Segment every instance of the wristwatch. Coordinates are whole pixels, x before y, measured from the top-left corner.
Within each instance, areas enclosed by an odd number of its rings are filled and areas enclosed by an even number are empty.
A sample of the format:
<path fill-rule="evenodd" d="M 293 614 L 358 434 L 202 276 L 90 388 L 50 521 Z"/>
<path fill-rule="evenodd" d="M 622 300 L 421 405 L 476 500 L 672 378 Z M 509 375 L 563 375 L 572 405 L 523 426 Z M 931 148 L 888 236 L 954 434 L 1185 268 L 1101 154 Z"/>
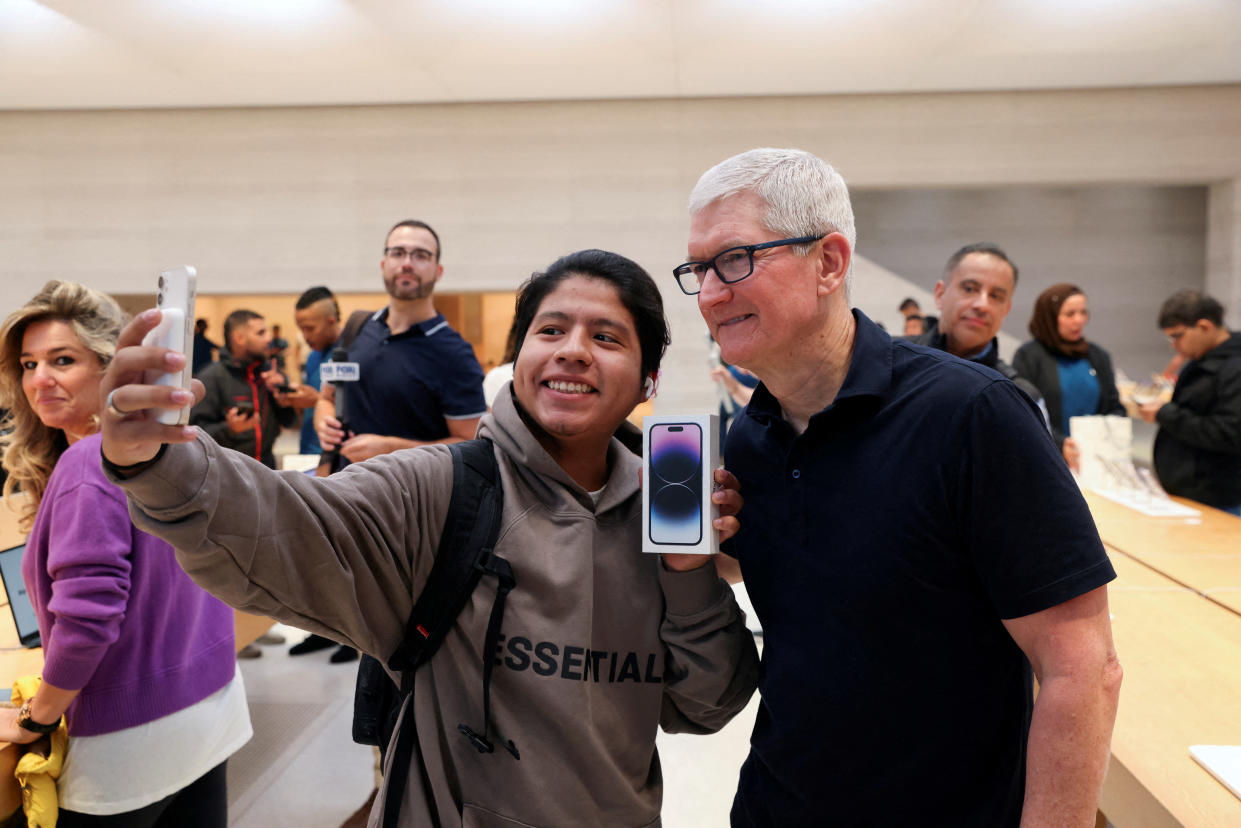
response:
<path fill-rule="evenodd" d="M 61 721 L 61 717 L 58 717 L 56 721 L 50 724 L 45 724 L 34 721 L 32 717 L 31 710 L 33 697 L 26 700 L 19 711 L 17 719 L 17 725 L 25 730 L 42 735 L 53 733 L 59 728 Z"/>

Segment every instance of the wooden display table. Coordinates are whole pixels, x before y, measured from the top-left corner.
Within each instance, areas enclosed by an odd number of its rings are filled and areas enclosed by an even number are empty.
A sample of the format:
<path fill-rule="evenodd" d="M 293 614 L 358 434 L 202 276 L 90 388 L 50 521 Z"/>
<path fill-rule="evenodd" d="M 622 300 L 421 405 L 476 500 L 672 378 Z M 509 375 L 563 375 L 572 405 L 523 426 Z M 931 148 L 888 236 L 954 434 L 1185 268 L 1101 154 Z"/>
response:
<path fill-rule="evenodd" d="M 1118 715 L 1112 742 L 1112 757 L 1099 808 L 1117 828 L 1133 826 L 1241 826 L 1241 801 L 1197 764 L 1187 752 L 1192 744 L 1241 744 L 1241 616 L 1113 550 L 1112 558 L 1119 577 L 1109 588 L 1113 633 L 1124 672 Z"/>
<path fill-rule="evenodd" d="M 1101 537 L 1108 546 L 1150 567 L 1168 578 L 1237 612 L 1241 612 L 1241 519 L 1227 513 L 1180 498 L 1174 500 L 1202 511 L 1201 518 L 1148 517 L 1090 492 L 1084 492 Z"/>
<path fill-rule="evenodd" d="M 1108 587 L 1113 633 L 1124 674 L 1110 766 L 1099 808 L 1115 826 L 1241 826 L 1241 801 L 1190 758 L 1188 747 L 1195 744 L 1241 744 L 1241 561 L 1241 518 L 1180 498 L 1173 499 L 1202 512 L 1198 518 L 1149 517 L 1093 493 L 1084 493 L 1119 578 Z"/>

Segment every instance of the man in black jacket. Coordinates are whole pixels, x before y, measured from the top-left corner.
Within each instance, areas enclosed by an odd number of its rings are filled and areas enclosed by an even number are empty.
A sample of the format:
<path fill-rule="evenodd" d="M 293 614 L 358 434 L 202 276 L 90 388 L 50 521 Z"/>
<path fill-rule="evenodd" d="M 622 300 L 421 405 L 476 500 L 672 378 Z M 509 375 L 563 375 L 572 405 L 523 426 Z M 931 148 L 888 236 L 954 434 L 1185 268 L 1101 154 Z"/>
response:
<path fill-rule="evenodd" d="M 199 377 L 206 389 L 206 396 L 191 410 L 190 423 L 200 427 L 220 445 L 242 452 L 275 469 L 273 448 L 281 427 L 292 427 L 296 421 L 296 409 L 278 405 L 273 395 L 282 386 L 287 386 L 287 378 L 271 367 L 268 357 L 271 338 L 263 317 L 253 311 L 242 309 L 230 313 L 224 324 L 225 347 L 221 349 L 219 360 L 204 369 Z"/>
<path fill-rule="evenodd" d="M 1020 377 L 1010 365 L 999 358 L 997 335 L 1011 308 L 1018 276 L 1017 267 L 1000 247 L 987 241 L 964 246 L 952 255 L 946 265 L 943 278 L 936 283 L 933 294 L 941 317 L 927 317 L 923 335 L 909 337 L 909 341 L 944 351 L 963 359 L 991 368 L 1014 382 L 1046 413 L 1040 392 L 1032 383 Z"/>
<path fill-rule="evenodd" d="M 1232 333 L 1223 325 L 1223 309 L 1219 302 L 1198 290 L 1183 290 L 1165 300 L 1157 322 L 1176 352 L 1189 360 L 1180 373 L 1171 402 L 1153 402 L 1139 407 L 1142 419 L 1160 425 L 1154 445 L 1154 468 L 1163 487 L 1171 494 L 1182 496 L 1241 516 L 1241 334 Z"/>

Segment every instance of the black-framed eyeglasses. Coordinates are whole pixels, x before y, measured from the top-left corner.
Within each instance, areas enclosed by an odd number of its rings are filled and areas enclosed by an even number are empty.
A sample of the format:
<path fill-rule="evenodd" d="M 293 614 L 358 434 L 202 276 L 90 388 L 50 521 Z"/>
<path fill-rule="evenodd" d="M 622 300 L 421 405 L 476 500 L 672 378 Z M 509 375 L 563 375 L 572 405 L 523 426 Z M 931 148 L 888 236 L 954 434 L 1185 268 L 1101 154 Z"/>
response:
<path fill-rule="evenodd" d="M 395 261 L 399 261 L 407 257 L 413 262 L 424 263 L 431 262 L 434 258 L 435 254 L 431 251 L 424 248 L 415 248 L 409 249 L 402 247 L 385 247 L 384 252 L 385 256 Z"/>
<path fill-rule="evenodd" d="M 824 234 L 778 240 L 730 248 L 705 261 L 689 261 L 673 269 L 673 274 L 683 292 L 688 295 L 699 294 L 708 271 L 714 270 L 722 283 L 731 284 L 744 280 L 754 272 L 754 251 L 792 245 L 812 243 L 824 238 Z"/>

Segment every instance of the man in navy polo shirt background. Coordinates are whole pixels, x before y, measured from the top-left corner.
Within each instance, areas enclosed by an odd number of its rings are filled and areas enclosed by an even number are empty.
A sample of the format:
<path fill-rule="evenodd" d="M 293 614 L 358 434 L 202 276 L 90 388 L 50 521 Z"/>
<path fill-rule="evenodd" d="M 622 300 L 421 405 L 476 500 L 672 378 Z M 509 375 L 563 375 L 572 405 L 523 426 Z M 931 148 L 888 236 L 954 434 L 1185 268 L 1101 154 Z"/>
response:
<path fill-rule="evenodd" d="M 380 267 L 389 303 L 367 319 L 348 348 L 349 360 L 359 365 L 359 381 L 347 384 L 347 436 L 335 414 L 335 387 L 327 385 L 315 407 L 315 429 L 324 452 L 339 446 L 342 458 L 354 463 L 405 448 L 472 439 L 487 407 L 482 390 L 483 373 L 471 347 L 434 308 L 433 291 L 443 273 L 439 236 L 429 224 L 414 219 L 398 222 L 387 234 Z M 370 656 L 361 657 L 359 685 L 389 681 L 381 664 Z M 334 661 L 344 660 L 340 648 L 332 657 Z M 369 800 L 355 816 L 369 812 Z"/>
<path fill-rule="evenodd" d="M 795 150 L 762 149 L 731 158 L 703 174 L 690 199 L 689 261 L 674 271 L 681 288 L 693 295 L 726 360 L 754 372 L 762 381 L 727 437 L 726 459 L 745 500 L 740 532 L 723 549 L 736 558 L 765 633 L 760 707 L 733 807 L 732 825 L 862 824 L 983 826 L 1094 825 L 1122 675 L 1112 642 L 1105 584 L 1115 577 L 1087 508 L 1031 401 L 1007 379 L 987 367 L 890 337 L 848 303 L 848 278 L 856 233 L 845 181 L 820 158 Z M 1032 702 L 1032 667 L 1041 684 L 1037 702 Z"/>
<path fill-rule="evenodd" d="M 339 446 L 342 461 L 357 462 L 405 448 L 472 439 L 486 405 L 482 393 L 483 373 L 471 347 L 433 307 L 433 289 L 443 273 L 438 235 L 427 223 L 408 219 L 395 225 L 388 233 L 380 266 L 389 303 L 366 320 L 348 347 L 349 361 L 359 365 L 359 379 L 347 385 L 347 435 L 335 413 L 336 389 L 330 384 L 321 391 L 314 408 L 314 428 L 323 452 Z M 313 634 L 297 646 L 299 655 L 332 645 L 328 640 Z M 336 664 L 357 659 L 357 652 L 344 644 L 329 659 Z M 380 670 L 364 656 L 361 670 Z"/>
<path fill-rule="evenodd" d="M 349 384 L 347 404 L 348 437 L 335 415 L 335 387 L 324 389 L 315 410 L 315 428 L 324 451 L 340 446 L 341 456 L 353 463 L 403 448 L 472 439 L 486 405 L 482 391 L 483 373 L 471 347 L 434 308 L 433 291 L 443 272 L 438 234 L 424 222 L 409 219 L 394 226 L 387 236 L 380 266 L 389 303 L 366 320 L 348 349 L 350 361 L 359 364 L 359 381 Z"/>

